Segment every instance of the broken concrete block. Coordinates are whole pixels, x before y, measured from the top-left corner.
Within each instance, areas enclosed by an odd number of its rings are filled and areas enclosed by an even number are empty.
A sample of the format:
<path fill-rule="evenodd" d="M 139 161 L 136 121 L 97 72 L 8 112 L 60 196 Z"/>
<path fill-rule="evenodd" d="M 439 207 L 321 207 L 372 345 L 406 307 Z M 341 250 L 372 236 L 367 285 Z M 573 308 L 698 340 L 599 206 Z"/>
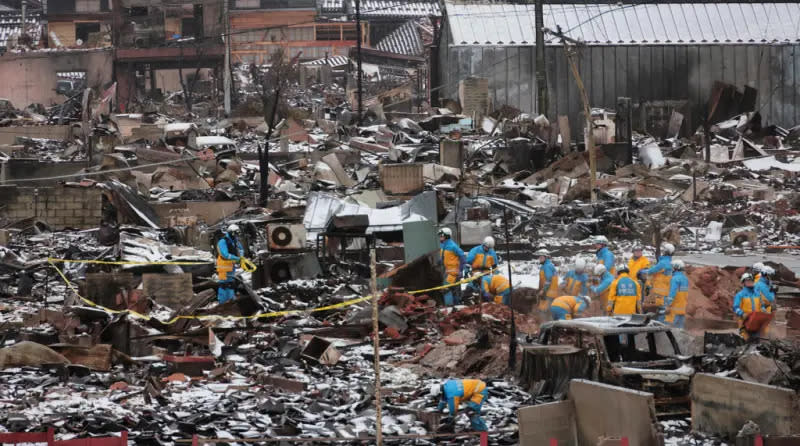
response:
<path fill-rule="evenodd" d="M 743 355 L 737 360 L 736 369 L 742 379 L 746 381 L 764 384 L 768 384 L 780 373 L 791 373 L 790 368 L 784 363 L 775 359 L 765 357 L 755 352 Z"/>

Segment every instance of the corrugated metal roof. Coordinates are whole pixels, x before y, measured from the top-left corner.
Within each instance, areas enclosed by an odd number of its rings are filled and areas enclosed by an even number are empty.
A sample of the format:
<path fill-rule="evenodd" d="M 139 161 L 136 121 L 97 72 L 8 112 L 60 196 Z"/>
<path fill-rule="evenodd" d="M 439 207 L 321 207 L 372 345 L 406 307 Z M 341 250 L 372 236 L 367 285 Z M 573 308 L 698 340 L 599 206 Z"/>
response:
<path fill-rule="evenodd" d="M 440 5 L 437 0 L 421 1 L 381 0 L 361 0 L 361 10 L 362 16 L 369 17 L 395 17 L 418 18 L 436 16 L 442 16 Z M 351 0 L 350 11 L 355 11 L 355 1 Z"/>
<path fill-rule="evenodd" d="M 303 65 L 324 65 L 326 64 L 332 67 L 338 67 L 347 65 L 349 62 L 349 58 L 346 56 L 329 56 L 331 57 L 312 60 L 314 61 L 303 62 Z"/>
<path fill-rule="evenodd" d="M 387 52 L 392 53 L 413 56 L 421 56 L 424 52 L 424 45 L 418 27 L 416 20 L 409 20 L 383 39 L 376 45 L 376 49 Z"/>
<path fill-rule="evenodd" d="M 800 3 L 663 3 L 659 4 L 544 4 L 544 27 L 555 30 L 559 25 L 566 36 L 591 44 L 681 44 L 766 43 L 800 42 Z M 535 21 L 534 4 L 480 4 L 445 2 L 446 13 L 453 45 L 527 46 L 535 43 Z M 546 41 L 551 44 L 559 43 L 556 37 L 546 35 Z"/>

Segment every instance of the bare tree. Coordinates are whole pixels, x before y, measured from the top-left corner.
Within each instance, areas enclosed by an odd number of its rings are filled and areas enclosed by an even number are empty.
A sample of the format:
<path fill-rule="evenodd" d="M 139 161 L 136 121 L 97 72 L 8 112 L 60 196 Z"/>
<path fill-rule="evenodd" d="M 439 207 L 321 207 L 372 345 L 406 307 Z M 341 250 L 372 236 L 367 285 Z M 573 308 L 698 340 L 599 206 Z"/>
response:
<path fill-rule="evenodd" d="M 288 60 L 284 48 L 280 48 L 271 55 L 269 67 L 263 68 L 255 64 L 251 65 L 251 75 L 255 84 L 259 87 L 259 93 L 262 104 L 262 111 L 268 128 L 267 137 L 268 141 L 263 151 L 259 150 L 259 161 L 261 173 L 260 200 L 261 204 L 265 206 L 268 195 L 269 140 L 275 127 L 279 109 L 282 104 L 282 99 L 296 74 L 297 61 L 299 54 L 292 59 Z"/>

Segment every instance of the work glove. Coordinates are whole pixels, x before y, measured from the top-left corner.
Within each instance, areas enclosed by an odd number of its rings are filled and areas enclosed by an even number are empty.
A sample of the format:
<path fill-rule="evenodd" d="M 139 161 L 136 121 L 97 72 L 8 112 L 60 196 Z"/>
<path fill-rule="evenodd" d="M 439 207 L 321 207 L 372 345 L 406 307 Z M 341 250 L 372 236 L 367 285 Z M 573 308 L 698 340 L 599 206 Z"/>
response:
<path fill-rule="evenodd" d="M 470 277 L 472 273 L 472 271 L 471 266 L 468 265 L 464 267 L 462 273 L 465 278 Z"/>

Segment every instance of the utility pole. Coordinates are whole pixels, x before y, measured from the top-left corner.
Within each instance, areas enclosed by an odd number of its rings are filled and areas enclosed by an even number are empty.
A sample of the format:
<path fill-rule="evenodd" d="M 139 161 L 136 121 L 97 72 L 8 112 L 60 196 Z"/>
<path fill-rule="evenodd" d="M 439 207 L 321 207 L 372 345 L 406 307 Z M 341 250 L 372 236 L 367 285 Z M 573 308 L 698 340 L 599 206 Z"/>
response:
<path fill-rule="evenodd" d="M 579 72 L 575 59 L 577 48 L 581 43 L 564 35 L 559 26 L 555 32 L 550 30 L 543 29 L 560 38 L 573 75 L 581 96 L 586 121 L 584 135 L 585 145 L 586 149 L 589 154 L 590 174 L 590 192 L 591 202 L 596 202 L 596 156 L 593 138 L 593 126 L 591 116 L 591 109 L 589 103 L 589 98 Z"/>
<path fill-rule="evenodd" d="M 361 52 L 362 48 L 362 35 L 360 9 L 360 0 L 355 0 L 357 41 L 357 110 L 358 124 L 361 125 L 362 121 L 363 108 L 362 87 L 362 56 Z"/>
<path fill-rule="evenodd" d="M 27 0 L 22 0 L 21 5 L 21 35 L 25 35 L 26 33 L 26 18 Z"/>
<path fill-rule="evenodd" d="M 543 0 L 536 0 L 535 7 L 535 13 L 536 41 L 535 46 L 536 56 L 535 60 L 536 66 L 536 71 L 535 75 L 537 87 L 538 114 L 546 115 L 548 109 L 548 105 L 545 56 L 544 30 L 543 9 Z"/>
<path fill-rule="evenodd" d="M 376 280 L 376 250 L 374 244 L 370 251 L 371 288 L 372 298 L 373 341 L 375 392 L 376 420 L 376 446 L 382 446 L 382 419 L 381 396 L 380 361 L 379 318 L 378 303 L 379 299 Z"/>
<path fill-rule="evenodd" d="M 229 14 L 229 1 L 223 1 L 224 38 L 225 51 L 224 58 L 224 72 L 223 76 L 224 98 L 224 112 L 226 117 L 230 116 L 231 110 L 231 66 L 230 62 L 231 52 L 230 21 Z"/>
<path fill-rule="evenodd" d="M 510 249 L 510 242 L 509 219 L 508 208 L 504 205 L 503 211 L 504 227 L 506 247 L 506 257 L 509 285 L 509 307 L 511 310 L 511 314 L 509 354 L 508 364 L 510 373 L 513 373 L 516 366 L 516 358 L 517 340 L 516 333 L 515 314 L 513 306 L 513 290 L 514 292 L 511 264 Z"/>

